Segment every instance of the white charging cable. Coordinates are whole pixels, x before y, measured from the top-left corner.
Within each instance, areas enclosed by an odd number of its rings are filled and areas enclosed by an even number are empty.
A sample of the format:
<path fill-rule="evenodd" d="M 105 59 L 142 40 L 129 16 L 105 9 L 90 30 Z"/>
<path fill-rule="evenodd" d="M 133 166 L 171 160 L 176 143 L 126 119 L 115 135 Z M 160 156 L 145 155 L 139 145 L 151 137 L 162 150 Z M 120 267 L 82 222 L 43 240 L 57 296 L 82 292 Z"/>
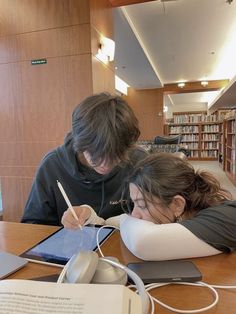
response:
<path fill-rule="evenodd" d="M 101 257 L 104 257 L 104 255 L 100 247 L 99 240 L 99 235 L 101 230 L 107 227 L 109 228 L 113 227 L 112 228 L 119 230 L 119 228 L 117 227 L 115 227 L 111 225 L 104 225 L 100 227 L 97 232 L 96 237 L 96 241 L 98 250 Z"/>
<path fill-rule="evenodd" d="M 118 229 L 120 229 L 111 225 L 105 225 L 100 227 L 97 233 L 96 238 L 96 239 L 98 250 L 101 256 L 102 256 L 101 259 L 116 267 L 117 267 L 125 271 L 127 274 L 133 281 L 140 297 L 142 302 L 142 313 L 144 314 L 148 314 L 149 308 L 149 296 L 145 288 L 145 286 L 143 282 L 139 276 L 133 271 L 126 266 L 118 262 L 108 259 L 105 258 L 103 253 L 101 250 L 99 242 L 99 234 L 102 229 L 108 227 L 112 227 Z"/>
<path fill-rule="evenodd" d="M 211 285 L 211 287 L 218 289 L 236 289 L 236 286 L 234 285 L 226 285 L 228 286 L 222 285 Z"/>
<path fill-rule="evenodd" d="M 219 300 L 219 296 L 217 291 L 211 286 L 205 283 L 201 282 L 192 283 L 186 282 L 174 282 L 176 283 L 171 282 L 169 283 L 163 283 L 159 284 L 157 283 L 144 286 L 146 287 L 146 291 L 150 291 L 151 290 L 165 285 L 176 284 L 184 285 L 199 286 L 205 287 L 209 289 L 210 289 L 213 294 L 214 298 L 214 301 L 209 305 L 205 307 L 197 309 L 185 310 L 172 307 L 162 302 L 156 298 L 152 296 L 151 295 L 152 300 L 160 305 L 161 305 L 169 310 L 179 313 L 199 313 L 205 311 L 206 311 L 212 308 L 217 304 Z"/>
<path fill-rule="evenodd" d="M 191 283 L 187 282 L 171 282 L 169 283 L 160 283 L 150 284 L 145 286 L 147 291 L 166 285 L 175 284 L 183 285 L 200 286 L 210 289 L 214 296 L 214 301 L 209 305 L 203 308 L 197 309 L 187 310 L 183 310 L 168 306 L 168 305 L 155 298 L 149 294 L 153 301 L 172 311 L 179 313 L 198 313 L 209 310 L 210 309 L 214 307 L 219 301 L 219 297 L 218 293 L 215 289 L 236 289 L 236 286 L 232 285 L 222 286 L 224 285 L 212 285 L 202 282 Z M 154 313 L 153 308 L 153 303 L 151 303 L 152 305 L 152 314 Z"/>
<path fill-rule="evenodd" d="M 219 296 L 217 291 L 215 290 L 218 289 L 236 289 L 236 285 L 226 285 L 228 286 L 220 285 L 212 285 L 202 282 L 188 283 L 190 282 L 170 282 L 166 283 L 153 283 L 145 286 L 146 291 L 149 297 L 151 305 L 151 314 L 154 314 L 155 308 L 155 302 L 168 309 L 175 312 L 180 313 L 199 313 L 205 311 L 206 311 L 212 308 L 217 304 L 219 300 Z M 214 298 L 213 302 L 209 305 L 205 307 L 197 309 L 187 310 L 183 310 L 172 307 L 162 302 L 156 298 L 150 295 L 149 291 L 156 288 L 167 285 L 171 285 L 172 284 L 187 285 L 205 287 L 209 289 L 212 293 Z M 99 244 L 99 233 L 101 229 L 108 227 L 113 227 L 115 226 L 105 225 L 100 227 L 98 231 L 96 237 L 97 245 L 99 252 L 102 257 L 104 257 Z M 118 264 L 123 266 L 125 271 L 129 274 L 130 269 L 122 264 L 118 263 Z M 130 285 L 129 287 L 136 287 L 137 289 L 137 286 Z M 141 280 L 139 276 L 135 275 L 140 279 Z M 134 280 L 135 284 L 137 283 Z M 131 275 L 131 279 L 133 279 Z M 109 262 L 111 262 L 110 259 Z"/>

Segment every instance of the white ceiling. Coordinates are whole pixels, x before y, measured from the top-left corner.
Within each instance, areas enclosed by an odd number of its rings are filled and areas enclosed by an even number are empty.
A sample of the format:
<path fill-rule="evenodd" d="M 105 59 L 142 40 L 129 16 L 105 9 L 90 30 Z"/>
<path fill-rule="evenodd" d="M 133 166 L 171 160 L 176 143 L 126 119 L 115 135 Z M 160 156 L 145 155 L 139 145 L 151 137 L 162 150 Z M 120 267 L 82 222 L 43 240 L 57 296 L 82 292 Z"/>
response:
<path fill-rule="evenodd" d="M 166 0 L 162 1 L 158 0 L 114 9 L 114 17 L 115 25 L 114 29 L 116 46 L 115 63 L 117 75 L 133 88 L 137 89 L 161 87 L 163 84 L 187 81 L 230 79 L 236 74 L 236 61 L 232 62 L 232 58 L 236 60 L 236 1 L 224 0 Z M 166 103 L 172 106 L 180 106 L 184 104 L 189 106 L 206 105 L 210 103 L 206 98 L 206 93 L 192 93 L 190 94 L 171 95 L 169 100 L 165 97 Z M 207 92 L 213 99 L 217 96 L 217 92 Z"/>

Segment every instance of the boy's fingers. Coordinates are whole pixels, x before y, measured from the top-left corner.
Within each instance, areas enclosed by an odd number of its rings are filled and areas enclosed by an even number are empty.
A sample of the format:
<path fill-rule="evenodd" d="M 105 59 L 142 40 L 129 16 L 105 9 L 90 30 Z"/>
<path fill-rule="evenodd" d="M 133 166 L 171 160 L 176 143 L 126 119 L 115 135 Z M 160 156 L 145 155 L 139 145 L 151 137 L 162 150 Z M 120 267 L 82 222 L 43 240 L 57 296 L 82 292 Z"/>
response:
<path fill-rule="evenodd" d="M 75 229 L 79 228 L 84 225 L 85 221 L 90 217 L 91 213 L 90 209 L 88 207 L 82 206 L 77 206 L 79 207 L 74 207 L 75 212 L 78 218 L 78 220 L 75 219 L 70 209 L 68 208 L 64 213 L 62 217 L 61 221 L 64 227 L 70 229 Z"/>
<path fill-rule="evenodd" d="M 65 228 L 70 228 L 68 229 L 74 228 L 72 229 L 78 228 L 78 221 L 74 219 L 73 215 L 69 212 L 68 211 L 64 212 L 64 213 L 62 217 L 62 220 L 61 221 Z"/>
<path fill-rule="evenodd" d="M 91 213 L 89 208 L 81 206 L 79 209 L 80 209 L 80 213 L 79 213 L 78 218 L 79 220 L 78 219 L 79 224 L 83 225 L 88 218 L 89 218 Z"/>

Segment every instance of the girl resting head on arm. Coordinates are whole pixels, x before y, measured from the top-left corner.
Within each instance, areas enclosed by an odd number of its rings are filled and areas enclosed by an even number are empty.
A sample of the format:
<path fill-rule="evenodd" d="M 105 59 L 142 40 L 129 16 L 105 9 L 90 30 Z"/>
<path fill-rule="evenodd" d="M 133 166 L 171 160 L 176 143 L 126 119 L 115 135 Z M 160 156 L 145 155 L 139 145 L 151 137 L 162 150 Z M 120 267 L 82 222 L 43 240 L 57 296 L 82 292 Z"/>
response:
<path fill-rule="evenodd" d="M 157 223 L 170 223 L 191 218 L 198 212 L 203 209 L 220 204 L 227 200 L 231 199 L 230 193 L 220 187 L 220 184 L 212 174 L 205 171 L 195 171 L 192 165 L 187 161 L 168 153 L 159 153 L 150 155 L 139 163 L 132 174 L 129 179 L 130 191 L 131 197 L 134 203 L 134 208 L 132 214 L 133 217 L 142 218 L 144 214 L 147 219 Z"/>
<path fill-rule="evenodd" d="M 169 153 L 158 153 L 150 155 L 138 163 L 128 181 L 130 189 L 130 195 L 134 205 L 131 215 L 122 217 L 120 227 L 122 239 L 131 252 L 140 258 L 147 260 L 156 260 L 186 258 L 218 254 L 223 251 L 230 252 L 236 248 L 236 202 L 230 200 L 232 195 L 220 186 L 220 184 L 212 174 L 205 171 L 195 171 L 189 162 Z"/>

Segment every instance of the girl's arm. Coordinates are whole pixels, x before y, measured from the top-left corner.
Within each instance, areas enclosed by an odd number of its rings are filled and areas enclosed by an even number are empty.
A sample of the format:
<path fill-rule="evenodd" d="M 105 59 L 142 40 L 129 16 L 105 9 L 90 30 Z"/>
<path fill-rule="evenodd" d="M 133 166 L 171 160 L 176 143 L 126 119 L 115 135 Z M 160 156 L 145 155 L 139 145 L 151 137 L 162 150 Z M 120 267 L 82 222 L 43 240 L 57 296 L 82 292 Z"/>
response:
<path fill-rule="evenodd" d="M 141 259 L 150 261 L 167 260 L 177 259 L 198 257 L 214 255 L 221 253 L 221 252 L 197 237 L 183 226 L 178 223 L 164 224 L 155 224 L 151 222 L 139 219 L 126 215 L 121 215 L 120 230 L 122 239 L 128 249 L 136 256 Z"/>

